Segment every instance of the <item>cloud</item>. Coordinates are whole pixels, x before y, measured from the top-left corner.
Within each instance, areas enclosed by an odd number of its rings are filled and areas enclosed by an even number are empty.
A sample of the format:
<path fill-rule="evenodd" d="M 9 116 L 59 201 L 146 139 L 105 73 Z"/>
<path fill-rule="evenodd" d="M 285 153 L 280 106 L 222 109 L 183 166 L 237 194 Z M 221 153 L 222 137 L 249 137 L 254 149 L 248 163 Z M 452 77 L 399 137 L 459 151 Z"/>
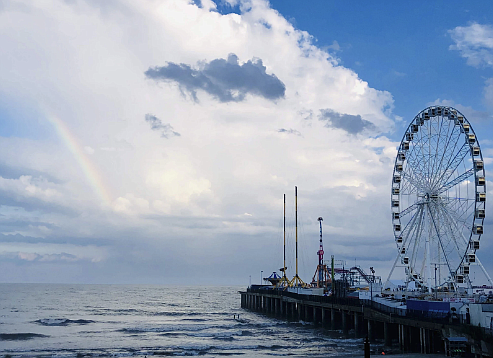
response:
<path fill-rule="evenodd" d="M 86 146 L 85 145 L 84 150 L 87 154 L 92 155 L 96 152 L 95 151 L 92 147 L 88 146 Z"/>
<path fill-rule="evenodd" d="M 469 106 L 466 106 L 456 103 L 452 100 L 442 99 L 438 98 L 433 102 L 428 103 L 427 106 L 437 105 L 448 106 L 455 108 L 465 115 L 468 120 L 473 123 L 475 122 L 479 122 L 493 118 L 490 113 L 484 111 L 480 111 L 476 110 Z M 485 93 L 485 98 L 487 95 L 487 90 Z"/>
<path fill-rule="evenodd" d="M 70 254 L 66 253 L 54 254 L 43 254 L 43 255 L 35 253 L 25 252 L 19 252 L 15 254 L 20 260 L 31 261 L 50 262 L 57 261 L 61 261 L 72 262 L 78 260 L 77 256 Z"/>
<path fill-rule="evenodd" d="M 405 77 L 406 75 L 406 73 L 400 72 L 394 69 L 392 70 L 391 71 L 391 75 L 397 78 Z"/>
<path fill-rule="evenodd" d="M 321 109 L 320 112 L 319 120 L 323 121 L 327 121 L 326 126 L 333 128 L 342 129 L 349 133 L 354 135 L 359 134 L 366 130 L 373 130 L 376 128 L 374 124 L 368 121 L 363 119 L 360 115 L 354 115 L 344 114 L 338 113 L 330 109 Z"/>
<path fill-rule="evenodd" d="M 0 57 L 0 93 L 8 97 L 2 102 L 13 116 L 4 120 L 15 132 L 0 141 L 0 203 L 0 251 L 46 255 L 67 253 L 83 259 L 73 262 L 59 260 L 49 262 L 0 259 L 0 281 L 18 282 L 50 280 L 54 282 L 236 283 L 260 270 L 276 269 L 280 242 L 275 240 L 282 206 L 282 194 L 286 192 L 288 237 L 293 237 L 294 185 L 298 185 L 300 215 L 306 236 L 299 235 L 304 252 L 317 252 L 318 216 L 335 218 L 325 222 L 324 231 L 352 247 L 336 246 L 330 251 L 340 259 L 378 255 L 380 248 L 371 249 L 376 238 L 394 243 L 388 212 L 389 181 L 398 144 L 386 137 L 371 138 L 366 131 L 374 125 L 383 131 L 393 127 L 393 99 L 391 93 L 373 88 L 353 70 L 344 67 L 329 53 L 317 47 L 309 33 L 295 28 L 265 0 L 248 1 L 238 2 L 240 9 L 221 13 L 183 1 L 105 2 L 104 9 L 97 2 L 45 0 L 41 5 L 25 1 L 28 11 L 0 11 L 0 36 L 0 45 L 7 55 Z M 316 254 L 299 263 L 302 278 L 311 277 L 316 263 Z M 48 119 L 51 114 L 60 118 L 67 130 L 63 139 Z M 21 116 L 35 136 L 15 131 Z M 163 147 L 162 132 L 170 138 L 177 132 L 171 125 L 181 133 L 180 140 L 168 140 Z M 329 119 L 317 120 L 321 108 L 331 108 Z M 144 71 L 157 63 L 166 66 L 150 69 L 151 79 L 142 76 Z M 358 135 L 342 135 L 338 127 L 347 128 Z M 24 115 L 26 107 L 39 109 L 31 115 Z M 188 99 L 189 95 L 200 99 L 200 106 Z M 108 201 L 102 201 L 98 191 L 107 193 Z M 293 261 L 293 249 L 288 250 L 288 260 Z M 83 154 L 93 148 L 93 155 Z"/>
<path fill-rule="evenodd" d="M 335 52 L 341 51 L 341 48 L 339 44 L 335 39 L 332 44 L 332 45 L 325 46 L 325 47 L 327 50 L 331 50 Z"/>
<path fill-rule="evenodd" d="M 299 131 L 294 129 L 289 129 L 282 128 L 278 129 L 278 131 L 279 133 L 294 134 L 294 135 L 301 136 L 301 133 Z"/>
<path fill-rule="evenodd" d="M 449 47 L 450 50 L 456 50 L 460 52 L 462 57 L 467 58 L 467 64 L 476 67 L 488 66 L 493 68 L 493 26 L 489 25 L 483 25 L 476 23 L 472 23 L 471 25 L 464 27 L 459 26 L 453 29 L 448 31 L 455 44 Z"/>
<path fill-rule="evenodd" d="M 183 63 L 179 64 L 168 62 L 165 66 L 150 68 L 144 74 L 149 78 L 158 81 L 173 81 L 179 84 L 180 88 L 183 92 L 188 92 L 194 101 L 198 101 L 197 94 L 197 90 L 202 90 L 208 93 L 221 102 L 239 102 L 244 100 L 247 94 L 259 96 L 269 100 L 276 100 L 284 97 L 285 93 L 285 85 L 273 74 L 267 74 L 266 69 L 261 59 L 250 60 L 245 63 L 240 65 L 238 61 L 238 57 L 234 54 L 230 54 L 227 60 L 223 59 L 216 59 L 211 61 L 197 64 L 198 69 L 194 69 L 189 65 Z"/>
<path fill-rule="evenodd" d="M 179 132 L 174 131 L 174 129 L 169 123 L 163 124 L 161 120 L 155 116 L 150 114 L 146 114 L 145 117 L 145 121 L 149 123 L 151 127 L 151 130 L 161 132 L 161 137 L 168 139 L 169 138 L 175 136 L 181 136 Z"/>
<path fill-rule="evenodd" d="M 493 78 L 490 78 L 485 81 L 484 96 L 484 103 L 489 107 L 493 109 Z"/>
<path fill-rule="evenodd" d="M 62 185 L 51 182 L 44 176 L 36 177 L 29 175 L 22 175 L 18 178 L 4 178 L 0 176 L 0 202 L 4 205 L 21 207 L 30 211 L 63 212 L 67 215 L 74 215 L 74 209 L 67 204 L 66 188 Z"/>

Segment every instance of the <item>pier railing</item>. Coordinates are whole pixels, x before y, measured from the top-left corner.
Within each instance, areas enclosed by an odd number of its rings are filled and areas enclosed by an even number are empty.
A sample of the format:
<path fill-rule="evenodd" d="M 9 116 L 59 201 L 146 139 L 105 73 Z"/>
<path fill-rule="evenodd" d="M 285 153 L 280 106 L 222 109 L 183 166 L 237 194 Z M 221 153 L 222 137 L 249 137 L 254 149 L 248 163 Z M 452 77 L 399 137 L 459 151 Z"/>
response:
<path fill-rule="evenodd" d="M 349 306 L 353 306 L 358 307 L 362 305 L 360 300 L 356 298 L 349 298 L 328 296 L 312 295 L 298 294 L 300 293 L 286 291 L 282 290 L 266 289 L 254 289 L 248 288 L 246 292 L 255 293 L 267 294 L 271 295 L 289 297 L 296 299 L 300 299 L 301 297 L 305 300 L 318 303 L 337 304 Z"/>

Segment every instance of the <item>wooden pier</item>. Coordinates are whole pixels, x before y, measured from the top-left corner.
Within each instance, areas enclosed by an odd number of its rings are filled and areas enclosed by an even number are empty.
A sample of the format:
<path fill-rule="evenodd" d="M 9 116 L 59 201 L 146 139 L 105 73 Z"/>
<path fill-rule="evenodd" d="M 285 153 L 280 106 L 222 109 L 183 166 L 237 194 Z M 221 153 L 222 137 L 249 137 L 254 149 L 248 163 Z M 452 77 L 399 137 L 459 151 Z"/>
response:
<path fill-rule="evenodd" d="M 250 310 L 286 320 L 311 322 L 317 325 L 333 330 L 342 330 L 346 335 L 351 330 L 357 338 L 368 337 L 372 342 L 376 339 L 383 340 L 385 346 L 390 346 L 398 343 L 400 349 L 404 352 L 415 352 L 424 354 L 437 353 L 443 353 L 449 355 L 448 337 L 465 336 L 474 343 L 468 345 L 468 352 L 478 357 L 493 357 L 491 347 L 488 343 L 489 337 L 483 342 L 483 337 L 469 337 L 466 330 L 460 323 L 451 321 L 447 318 L 416 317 L 403 310 L 383 305 L 373 301 L 354 298 L 343 298 L 322 296 L 306 295 L 281 290 L 249 289 L 241 292 L 241 307 Z"/>

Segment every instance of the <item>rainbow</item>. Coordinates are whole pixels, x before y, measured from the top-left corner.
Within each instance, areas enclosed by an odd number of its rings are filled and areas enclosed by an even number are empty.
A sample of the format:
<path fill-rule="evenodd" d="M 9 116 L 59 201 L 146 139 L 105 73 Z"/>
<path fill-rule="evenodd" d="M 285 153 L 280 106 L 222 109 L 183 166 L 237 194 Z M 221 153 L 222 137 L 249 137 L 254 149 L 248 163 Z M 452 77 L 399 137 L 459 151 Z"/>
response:
<path fill-rule="evenodd" d="M 51 116 L 47 118 L 52 125 L 53 125 L 58 135 L 67 148 L 70 150 L 83 172 L 86 178 L 95 192 L 104 204 L 111 206 L 111 200 L 109 192 L 105 186 L 103 181 L 95 166 L 86 155 L 82 147 L 78 142 L 75 136 L 71 132 L 65 123 L 58 118 Z"/>

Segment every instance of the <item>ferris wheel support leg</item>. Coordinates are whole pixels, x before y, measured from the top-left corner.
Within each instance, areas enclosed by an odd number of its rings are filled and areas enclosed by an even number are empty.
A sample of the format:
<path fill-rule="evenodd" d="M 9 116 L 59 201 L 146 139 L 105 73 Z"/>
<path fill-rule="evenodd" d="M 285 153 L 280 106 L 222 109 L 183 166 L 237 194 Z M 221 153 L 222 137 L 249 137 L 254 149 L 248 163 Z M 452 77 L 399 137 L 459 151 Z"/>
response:
<path fill-rule="evenodd" d="M 489 284 L 493 286 L 493 282 L 491 278 L 485 269 L 478 257 L 476 255 L 476 260 L 477 260 L 479 265 L 484 273 L 489 283 Z"/>
<path fill-rule="evenodd" d="M 386 281 L 384 288 L 386 287 L 389 282 L 390 284 L 390 279 L 397 264 L 398 260 L 400 256 L 399 254 L 398 254 L 390 272 Z"/>

